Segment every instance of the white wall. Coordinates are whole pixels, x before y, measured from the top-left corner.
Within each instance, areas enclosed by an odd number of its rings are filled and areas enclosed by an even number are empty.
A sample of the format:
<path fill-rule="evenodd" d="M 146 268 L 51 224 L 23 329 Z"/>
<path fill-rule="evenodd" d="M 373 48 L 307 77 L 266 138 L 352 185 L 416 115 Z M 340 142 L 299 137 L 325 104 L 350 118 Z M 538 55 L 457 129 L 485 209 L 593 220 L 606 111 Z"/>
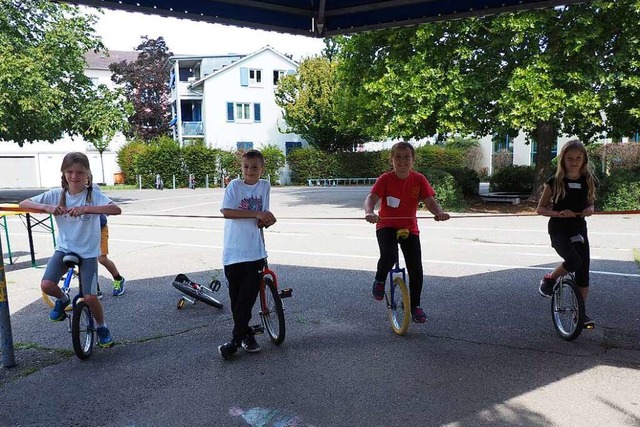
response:
<path fill-rule="evenodd" d="M 205 140 L 208 145 L 215 148 L 235 149 L 238 141 L 249 141 L 254 143 L 254 149 L 270 144 L 276 144 L 284 151 L 286 141 L 305 141 L 296 134 L 281 134 L 278 129 L 278 123 L 282 124 L 282 111 L 275 103 L 273 79 L 273 70 L 291 70 L 297 67 L 291 62 L 270 50 L 266 50 L 230 66 L 222 72 L 204 81 L 203 112 L 203 120 L 205 128 Z M 261 123 L 252 122 L 247 123 L 227 122 L 227 102 L 261 103 Z M 245 87 L 241 86 L 240 73 L 240 67 L 262 69 L 262 87 L 249 86 Z"/>

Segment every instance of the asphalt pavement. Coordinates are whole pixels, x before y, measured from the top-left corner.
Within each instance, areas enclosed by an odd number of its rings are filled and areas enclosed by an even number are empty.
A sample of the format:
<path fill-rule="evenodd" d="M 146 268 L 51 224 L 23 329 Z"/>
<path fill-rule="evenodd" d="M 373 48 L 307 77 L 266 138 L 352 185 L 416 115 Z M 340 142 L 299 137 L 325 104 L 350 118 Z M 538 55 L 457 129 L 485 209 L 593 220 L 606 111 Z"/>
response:
<path fill-rule="evenodd" d="M 638 297 L 640 272 L 632 251 L 640 251 L 640 216 L 592 216 L 589 221 L 592 256 L 592 288 L 587 310 L 598 326 L 570 343 L 559 338 L 551 323 L 550 300 L 538 296 L 537 284 L 541 276 L 557 263 L 558 257 L 549 245 L 545 219 L 537 216 L 492 217 L 457 214 L 448 222 L 420 219 L 425 284 L 421 304 L 430 319 L 425 325 L 412 324 L 406 336 L 397 336 L 390 330 L 385 304 L 372 300 L 370 289 L 378 253 L 373 226 L 363 220 L 362 204 L 369 187 L 311 188 L 273 188 L 271 206 L 279 221 L 265 233 L 270 265 L 276 272 L 281 286 L 293 288 L 293 297 L 284 300 L 288 333 L 283 344 L 275 347 L 265 335 L 257 337 L 263 351 L 254 355 L 241 352 L 229 362 L 221 359 L 215 348 L 230 337 L 232 322 L 225 285 L 218 296 L 225 305 L 221 310 L 200 303 L 176 309 L 180 294 L 170 283 L 179 272 L 203 283 L 220 273 L 223 220 L 219 217 L 222 189 L 106 191 L 123 209 L 123 215 L 110 218 L 110 256 L 127 280 L 124 296 L 114 297 L 107 293 L 102 301 L 116 345 L 109 349 L 96 349 L 86 362 L 75 357 L 66 323 L 50 323 L 38 289 L 44 266 L 53 249 L 50 235 L 37 231 L 34 236 L 39 268 L 31 268 L 26 232 L 18 217 L 8 221 L 14 264 L 5 266 L 17 367 L 0 369 L 0 425 L 5 426 L 326 426 L 640 426 L 640 316 Z M 100 267 L 102 289 L 110 289 L 106 270 Z"/>

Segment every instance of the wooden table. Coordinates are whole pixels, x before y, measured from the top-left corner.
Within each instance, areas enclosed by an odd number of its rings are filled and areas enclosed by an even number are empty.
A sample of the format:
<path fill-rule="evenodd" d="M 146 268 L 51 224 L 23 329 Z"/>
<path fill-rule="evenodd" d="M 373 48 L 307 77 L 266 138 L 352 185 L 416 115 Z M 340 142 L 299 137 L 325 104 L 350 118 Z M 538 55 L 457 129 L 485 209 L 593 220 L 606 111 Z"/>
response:
<path fill-rule="evenodd" d="M 2 222 L 0 226 L 4 228 L 7 243 L 7 247 L 9 258 L 9 264 L 13 264 L 12 252 L 11 251 L 7 220 L 7 216 L 16 215 L 21 218 L 27 219 L 23 223 L 27 229 L 28 235 L 31 258 L 32 267 L 36 267 L 35 253 L 32 233 L 34 228 L 39 226 L 52 233 L 54 249 L 56 244 L 54 223 L 52 215 L 42 211 L 30 209 L 21 209 L 18 204 L 0 204 L 0 217 L 2 217 Z M 46 216 L 40 219 L 33 216 L 33 214 L 39 214 Z"/>

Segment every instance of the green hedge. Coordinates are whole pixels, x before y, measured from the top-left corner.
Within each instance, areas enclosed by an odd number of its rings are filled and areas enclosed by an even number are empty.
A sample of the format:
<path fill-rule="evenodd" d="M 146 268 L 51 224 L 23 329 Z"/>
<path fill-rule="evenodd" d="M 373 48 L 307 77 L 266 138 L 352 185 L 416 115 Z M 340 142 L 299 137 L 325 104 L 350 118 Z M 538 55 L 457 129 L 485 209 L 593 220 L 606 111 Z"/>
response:
<path fill-rule="evenodd" d="M 241 176 L 241 152 L 235 151 L 228 151 L 207 147 L 202 143 L 195 143 L 181 147 L 169 137 L 163 137 L 153 141 L 149 144 L 138 141 L 132 141 L 123 146 L 117 153 L 118 164 L 125 175 L 125 184 L 138 185 L 137 177 L 141 175 L 143 188 L 154 188 L 156 174 L 160 174 L 165 184 L 165 188 L 172 186 L 174 176 L 177 188 L 184 188 L 188 186 L 188 176 L 194 173 L 197 186 L 204 187 L 208 175 L 210 187 L 221 185 L 222 176 L 226 176 L 232 179 Z M 284 164 L 284 154 L 276 145 L 267 145 L 261 151 L 265 158 L 266 164 L 264 178 L 269 176 L 273 183 L 278 177 L 278 172 Z"/>
<path fill-rule="evenodd" d="M 535 170 L 533 166 L 521 166 L 507 166 L 496 171 L 492 174 L 490 182 L 490 191 L 495 192 L 509 192 L 525 194 L 532 194 L 535 175 Z"/>
<path fill-rule="evenodd" d="M 440 169 L 426 168 L 418 168 L 417 171 L 425 175 L 436 193 L 436 199 L 445 211 L 463 211 L 466 206 L 461 189 L 456 182 L 456 180 L 452 174 L 446 171 Z"/>
<path fill-rule="evenodd" d="M 287 160 L 291 173 L 291 180 L 293 184 L 307 184 L 307 180 L 313 178 L 337 178 L 339 168 L 337 156 L 314 148 L 299 148 L 289 153 Z"/>
<path fill-rule="evenodd" d="M 640 167 L 633 169 L 618 169 L 612 170 L 610 174 L 601 180 L 598 190 L 598 198 L 595 203 L 598 209 L 603 211 L 620 210 L 640 210 Z"/>
<path fill-rule="evenodd" d="M 416 148 L 416 153 L 415 168 L 431 168 L 429 169 L 437 168 L 447 170 L 461 169 L 465 167 L 465 154 L 464 150 L 453 147 L 454 148 L 447 148 L 437 145 L 426 145 Z"/>

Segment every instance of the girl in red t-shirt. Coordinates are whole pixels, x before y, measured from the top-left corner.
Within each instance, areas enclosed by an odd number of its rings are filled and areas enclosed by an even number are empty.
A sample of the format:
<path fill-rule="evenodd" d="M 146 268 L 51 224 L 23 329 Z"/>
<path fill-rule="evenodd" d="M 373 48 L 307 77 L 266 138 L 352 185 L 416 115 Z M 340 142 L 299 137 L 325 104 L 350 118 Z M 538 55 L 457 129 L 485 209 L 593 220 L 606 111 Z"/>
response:
<path fill-rule="evenodd" d="M 397 242 L 396 233 L 398 229 L 408 229 L 410 234 L 407 238 L 399 241 L 408 270 L 412 318 L 415 323 L 426 323 L 426 314 L 420 306 L 420 300 L 423 283 L 423 270 L 421 258 L 421 249 L 416 214 L 419 201 L 423 201 L 429 211 L 433 214 L 436 221 L 447 221 L 450 217 L 435 199 L 435 193 L 425 176 L 412 170 L 415 157 L 415 148 L 407 142 L 398 142 L 391 147 L 390 158 L 394 170 L 382 174 L 377 180 L 364 203 L 365 218 L 368 222 L 376 224 L 376 234 L 380 251 L 372 292 L 373 297 L 377 300 L 383 300 L 385 279 L 395 262 L 396 246 Z M 381 199 L 379 214 L 374 214 L 374 208 Z"/>

